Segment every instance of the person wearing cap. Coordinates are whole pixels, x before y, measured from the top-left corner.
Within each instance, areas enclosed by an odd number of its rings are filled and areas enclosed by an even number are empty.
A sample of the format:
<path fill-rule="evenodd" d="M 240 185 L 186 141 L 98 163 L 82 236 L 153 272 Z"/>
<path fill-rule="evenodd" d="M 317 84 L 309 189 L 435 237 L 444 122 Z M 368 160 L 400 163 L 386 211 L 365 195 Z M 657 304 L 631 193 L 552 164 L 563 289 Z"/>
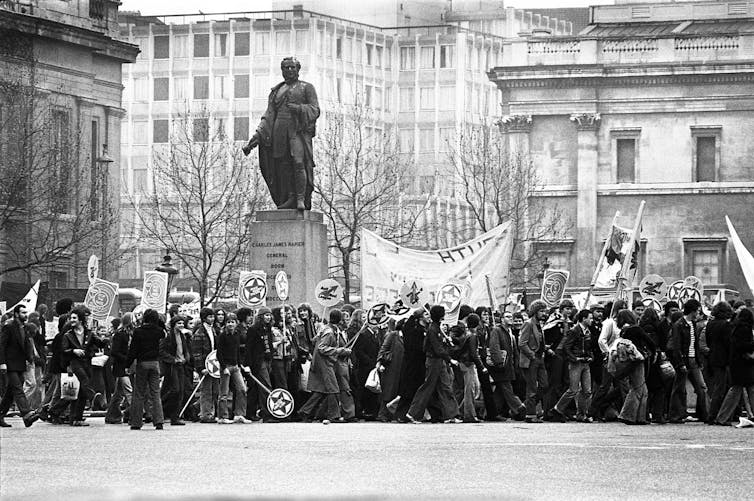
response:
<path fill-rule="evenodd" d="M 384 341 L 387 330 L 387 311 L 388 305 L 383 303 L 371 308 L 367 317 L 367 321 L 359 332 L 353 346 L 353 352 L 352 356 L 354 376 L 354 386 L 353 390 L 354 396 L 356 417 L 371 421 L 376 419 L 379 411 L 380 401 L 380 395 L 364 388 L 370 371 L 375 368 L 379 351 Z"/>
<path fill-rule="evenodd" d="M 544 422 L 537 415 L 536 408 L 537 402 L 541 401 L 548 386 L 548 377 L 544 362 L 544 356 L 546 349 L 545 341 L 541 326 L 547 318 L 547 304 L 541 300 L 534 300 L 530 306 L 529 311 L 530 318 L 524 325 L 520 333 L 519 350 L 520 359 L 519 363 L 523 371 L 526 384 L 526 421 L 530 423 L 540 423 Z"/>
<path fill-rule="evenodd" d="M 252 375 L 268 388 L 271 388 L 271 365 L 273 354 L 272 322 L 273 318 L 271 309 L 267 307 L 261 307 L 257 312 L 254 322 L 247 331 L 246 346 L 246 364 L 250 369 Z M 258 421 L 257 409 L 263 419 L 270 419 L 270 415 L 266 405 L 267 394 L 251 379 L 247 396 L 247 418 Z"/>
<path fill-rule="evenodd" d="M 444 339 L 445 337 L 441 329 L 441 323 L 445 316 L 445 308 L 441 305 L 433 305 L 430 309 L 431 324 L 429 325 L 423 346 L 426 357 L 425 364 L 425 376 L 424 381 L 417 391 L 406 414 L 407 421 L 414 424 L 420 423 L 433 395 L 438 399 L 437 405 L 441 408 L 442 418 L 445 422 L 461 422 L 455 417 L 459 414 L 458 406 L 453 394 L 453 377 L 449 366 L 459 364 L 450 357 L 449 351 Z"/>
<path fill-rule="evenodd" d="M 546 345 L 545 364 L 548 376 L 548 387 L 543 400 L 546 420 L 559 420 L 559 416 L 555 415 L 551 412 L 560 399 L 564 391 L 568 386 L 568 370 L 563 348 L 563 344 L 572 325 L 571 318 L 575 306 L 572 300 L 566 298 L 561 300 L 557 311 L 552 314 L 543 328 L 543 333 Z"/>

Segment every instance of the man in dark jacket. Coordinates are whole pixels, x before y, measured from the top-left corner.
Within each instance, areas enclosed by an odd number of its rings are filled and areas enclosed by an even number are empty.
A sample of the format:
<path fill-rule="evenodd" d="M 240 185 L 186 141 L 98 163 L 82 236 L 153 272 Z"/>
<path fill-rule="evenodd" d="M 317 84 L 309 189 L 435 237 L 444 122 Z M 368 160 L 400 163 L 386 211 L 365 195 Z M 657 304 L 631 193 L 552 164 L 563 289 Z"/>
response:
<path fill-rule="evenodd" d="M 216 349 L 216 337 L 217 333 L 214 328 L 214 312 L 211 308 L 205 307 L 200 310 L 200 323 L 192 338 L 192 355 L 194 370 L 201 376 L 208 376 L 202 378 L 199 391 L 200 411 L 200 422 L 205 423 L 215 423 L 215 406 L 219 397 L 219 379 L 207 375 L 206 362 L 207 356 Z"/>
<path fill-rule="evenodd" d="M 699 344 L 700 332 L 697 322 L 698 314 L 701 306 L 698 300 L 690 299 L 683 304 L 683 316 L 673 324 L 672 333 L 667 346 L 671 361 L 676 369 L 676 377 L 671 394 L 670 415 L 670 422 L 677 424 L 683 423 L 687 416 L 687 398 L 686 385 L 687 379 L 691 382 L 697 397 L 696 410 L 698 420 L 707 421 L 707 387 L 702 372 L 701 364 L 698 359 L 701 355 Z"/>
<path fill-rule="evenodd" d="M 565 339 L 563 352 L 568 363 L 569 387 L 563 394 L 553 409 L 553 414 L 565 423 L 566 418 L 566 408 L 578 397 L 576 404 L 577 411 L 576 420 L 580 422 L 592 422 L 592 418 L 587 415 L 591 399 L 592 384 L 590 366 L 593 354 L 592 340 L 590 328 L 593 318 L 592 312 L 587 309 L 583 309 L 578 312 L 576 319 L 577 325 L 569 331 Z"/>
<path fill-rule="evenodd" d="M 12 403 L 14 400 L 26 427 L 31 426 L 38 418 L 38 414 L 30 408 L 23 390 L 23 375 L 27 368 L 27 364 L 34 364 L 33 349 L 29 339 L 26 335 L 24 325 L 28 318 L 27 307 L 21 303 L 13 308 L 13 319 L 5 323 L 0 330 L 0 374 L 5 375 L 7 381 L 4 395 L 0 403 L 0 427 L 11 427 L 4 419 Z"/>
<path fill-rule="evenodd" d="M 425 367 L 425 377 L 424 382 L 417 391 L 405 418 L 412 423 L 420 423 L 429 402 L 435 393 L 439 405 L 442 409 L 443 419 L 447 422 L 461 422 L 456 417 L 458 413 L 458 406 L 454 397 L 452 385 L 453 381 L 449 365 L 457 365 L 458 361 L 451 359 L 448 348 L 448 343 L 440 325 L 445 315 L 445 308 L 440 305 L 433 305 L 430 309 L 430 315 L 432 322 L 428 328 L 424 343 L 424 351 L 426 356 Z"/>
<path fill-rule="evenodd" d="M 271 310 L 266 307 L 262 307 L 258 311 L 253 324 L 247 329 L 246 342 L 246 365 L 251 369 L 251 374 L 269 388 L 272 388 L 270 372 L 272 357 L 272 322 L 273 318 Z M 253 420 L 272 418 L 266 406 L 267 395 L 252 379 L 249 383 L 247 399 L 247 418 Z M 260 417 L 256 416 L 259 409 Z M 248 320 L 243 324 L 248 324 Z"/>
<path fill-rule="evenodd" d="M 130 409 L 132 398 L 133 387 L 128 373 L 129 369 L 127 365 L 128 351 L 134 327 L 133 321 L 134 315 L 130 312 L 126 312 L 121 320 L 121 324 L 113 336 L 110 354 L 113 364 L 113 375 L 115 379 L 115 390 L 109 404 L 105 419 L 105 424 L 121 424 L 124 420 L 128 422 L 128 416 L 124 416 L 121 406 L 125 400 L 126 412 Z"/>
<path fill-rule="evenodd" d="M 153 309 L 147 309 L 144 313 L 142 325 L 134 330 L 128 353 L 127 365 L 131 365 L 135 361 L 134 391 L 130 415 L 130 429 L 135 430 L 141 430 L 144 405 L 145 399 L 152 403 L 152 418 L 155 429 L 163 430 L 163 411 L 160 394 L 159 344 L 165 334 L 164 330 L 159 324 L 159 313 Z"/>
<path fill-rule="evenodd" d="M 512 385 L 512 381 L 516 380 L 516 375 L 519 363 L 519 355 L 516 337 L 509 329 L 506 322 L 494 326 L 491 331 L 488 346 L 489 373 L 495 383 L 495 392 L 503 403 L 507 404 L 509 414 L 517 420 L 524 420 L 526 412 L 526 408 L 514 391 Z"/>

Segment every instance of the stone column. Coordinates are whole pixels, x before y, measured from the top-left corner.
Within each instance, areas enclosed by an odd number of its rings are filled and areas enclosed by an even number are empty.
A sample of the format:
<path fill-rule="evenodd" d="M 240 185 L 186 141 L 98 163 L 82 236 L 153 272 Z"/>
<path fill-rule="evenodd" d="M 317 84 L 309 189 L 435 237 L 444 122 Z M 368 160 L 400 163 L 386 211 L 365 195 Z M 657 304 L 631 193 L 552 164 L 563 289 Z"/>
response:
<path fill-rule="evenodd" d="M 579 285 L 589 285 L 597 262 L 597 220 L 598 132 L 601 119 L 599 113 L 582 113 L 571 115 L 570 120 L 577 126 L 577 204 L 576 227 L 576 243 L 575 250 L 577 259 L 575 259 L 576 269 L 571 283 Z"/>

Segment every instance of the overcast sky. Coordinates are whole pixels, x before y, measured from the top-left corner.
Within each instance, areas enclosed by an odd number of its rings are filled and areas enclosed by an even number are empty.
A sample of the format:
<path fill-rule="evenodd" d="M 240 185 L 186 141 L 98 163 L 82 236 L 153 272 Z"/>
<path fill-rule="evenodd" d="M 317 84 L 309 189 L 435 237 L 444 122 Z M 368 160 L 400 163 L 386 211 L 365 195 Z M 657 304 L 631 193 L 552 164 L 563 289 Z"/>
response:
<path fill-rule="evenodd" d="M 270 10 L 271 0 L 216 0 L 212 1 L 204 0 L 122 0 L 121 10 L 139 10 L 143 14 L 167 14 L 196 13 L 201 9 L 204 13 L 220 12 Z M 591 5 L 615 3 L 612 0 L 507 0 L 504 5 L 525 8 L 585 7 Z"/>

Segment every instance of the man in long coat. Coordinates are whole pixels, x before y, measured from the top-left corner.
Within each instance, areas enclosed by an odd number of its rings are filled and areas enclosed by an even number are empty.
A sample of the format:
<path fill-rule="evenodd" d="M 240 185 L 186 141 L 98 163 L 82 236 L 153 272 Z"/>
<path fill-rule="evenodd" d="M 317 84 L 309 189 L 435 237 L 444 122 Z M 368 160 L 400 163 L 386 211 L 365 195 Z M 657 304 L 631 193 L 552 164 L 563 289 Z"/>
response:
<path fill-rule="evenodd" d="M 268 107 L 259 124 L 256 131 L 243 150 L 247 156 L 255 146 L 260 146 L 259 155 L 260 168 L 274 202 L 278 209 L 296 209 L 302 211 L 311 209 L 311 195 L 313 191 L 313 171 L 314 165 L 312 139 L 316 133 L 315 128 L 316 121 L 320 114 L 316 92 L 312 84 L 299 80 L 301 65 L 297 59 L 290 57 L 282 60 L 281 69 L 284 81 L 273 87 L 268 99 Z"/>

